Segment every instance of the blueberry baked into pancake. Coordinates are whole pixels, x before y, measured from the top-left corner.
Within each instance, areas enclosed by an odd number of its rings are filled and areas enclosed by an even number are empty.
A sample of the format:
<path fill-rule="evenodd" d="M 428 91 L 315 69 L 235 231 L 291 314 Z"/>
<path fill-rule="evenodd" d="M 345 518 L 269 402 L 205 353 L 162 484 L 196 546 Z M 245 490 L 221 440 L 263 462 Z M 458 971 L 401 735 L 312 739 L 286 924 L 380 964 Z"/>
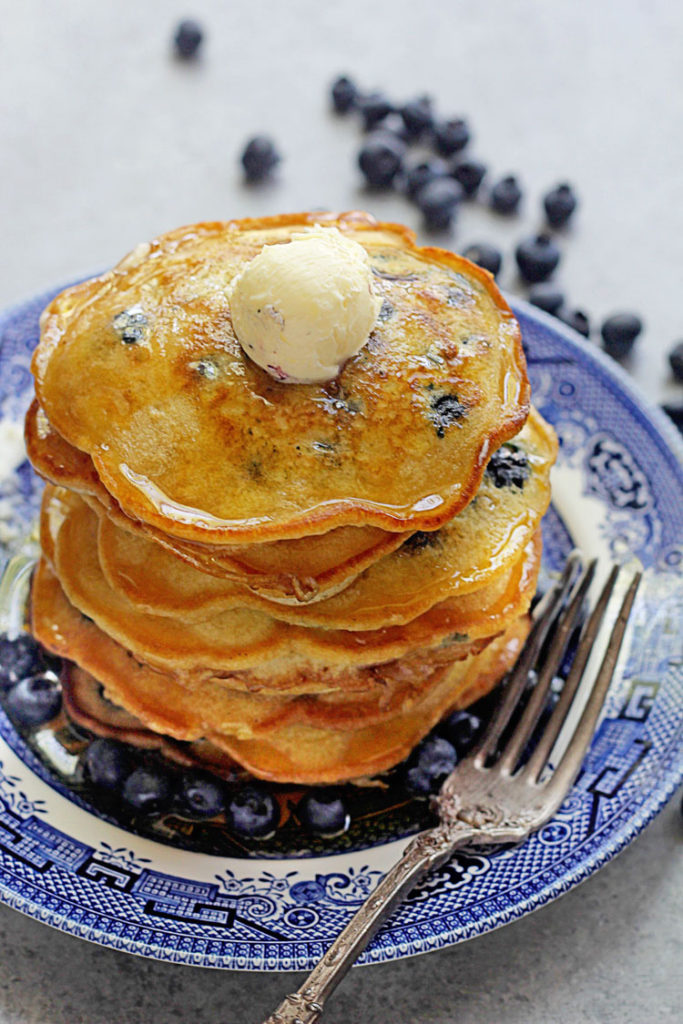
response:
<path fill-rule="evenodd" d="M 320 784 L 366 780 L 400 763 L 444 716 L 480 698 L 498 684 L 524 642 L 540 561 L 540 521 L 550 502 L 550 470 L 557 452 L 554 432 L 532 408 L 519 328 L 489 273 L 448 251 L 417 247 L 409 230 L 353 212 L 339 215 L 305 214 L 198 225 L 177 230 L 139 247 L 110 272 L 62 292 L 45 310 L 33 366 L 37 394 L 26 420 L 27 450 L 35 469 L 47 480 L 41 518 L 41 559 L 32 584 L 31 630 L 36 638 L 68 666 L 63 673 L 64 711 L 81 727 L 229 777 L 237 767 L 270 782 Z"/>

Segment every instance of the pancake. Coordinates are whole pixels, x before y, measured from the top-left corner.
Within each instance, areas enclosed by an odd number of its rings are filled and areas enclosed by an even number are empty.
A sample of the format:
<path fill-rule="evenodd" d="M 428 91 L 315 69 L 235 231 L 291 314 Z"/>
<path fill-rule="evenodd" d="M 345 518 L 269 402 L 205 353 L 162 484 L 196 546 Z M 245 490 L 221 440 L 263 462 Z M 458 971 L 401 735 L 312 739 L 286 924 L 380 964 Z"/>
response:
<path fill-rule="evenodd" d="M 213 578 L 184 563 L 146 537 L 121 530 L 105 514 L 99 518 L 98 551 L 101 568 L 110 586 L 141 610 L 157 614 L 195 619 L 237 607 L 257 608 L 284 622 L 335 629 L 366 630 L 408 622 L 443 600 L 476 591 L 514 564 L 534 533 L 550 501 L 550 470 L 557 448 L 554 432 L 533 409 L 526 425 L 504 450 L 523 460 L 514 464 L 520 472 L 514 480 L 504 480 L 500 473 L 486 471 L 478 493 L 466 508 L 438 531 L 414 535 L 397 550 L 376 562 L 338 595 L 300 606 L 278 606 L 230 581 Z"/>
<path fill-rule="evenodd" d="M 154 731 L 184 741 L 208 740 L 260 777 L 285 782 L 337 782 L 385 770 L 400 761 L 446 712 L 476 698 L 495 684 L 516 657 L 528 629 L 527 617 L 518 618 L 480 654 L 434 672 L 417 688 L 408 686 L 394 692 L 388 702 L 368 694 L 319 698 L 288 698 L 241 694 L 213 684 L 203 684 L 200 693 L 187 690 L 172 676 L 135 661 L 129 653 L 70 605 L 57 578 L 43 559 L 35 573 L 32 602 L 32 628 L 35 636 L 53 653 L 73 658 L 104 685 L 106 696 Z"/>
<path fill-rule="evenodd" d="M 407 534 L 389 533 L 374 527 L 340 527 L 323 534 L 301 539 L 267 542 L 262 544 L 210 546 L 172 538 L 153 527 L 130 519 L 101 484 L 90 456 L 69 444 L 55 430 L 35 399 L 27 414 L 25 428 L 27 454 L 36 471 L 46 480 L 79 493 L 99 515 L 106 514 L 118 528 L 144 541 L 149 538 L 203 573 L 230 580 L 272 601 L 290 603 L 319 600 L 342 589 L 370 565 L 402 544 Z"/>
<path fill-rule="evenodd" d="M 101 569 L 97 552 L 97 518 L 77 496 L 63 492 L 60 504 L 50 499 L 55 496 L 47 490 L 41 533 L 41 544 L 72 604 L 100 625 L 102 629 L 146 663 L 198 680 L 211 673 L 257 668 L 274 687 L 278 679 L 300 668 L 369 665 L 443 642 L 464 642 L 496 634 L 528 607 L 537 574 L 540 557 L 540 538 L 533 538 L 511 570 L 474 593 L 442 602 L 405 625 L 358 631 L 306 628 L 279 621 L 262 612 L 241 607 L 200 620 L 173 619 L 142 612 L 109 586 Z"/>
<path fill-rule="evenodd" d="M 135 250 L 109 273 L 66 290 L 47 307 L 33 364 L 38 399 L 58 434 L 91 457 L 99 480 L 127 515 L 182 540 L 218 544 L 252 543 L 310 536 L 345 526 L 370 526 L 396 533 L 437 529 L 465 507 L 478 489 L 490 453 L 517 433 L 528 415 L 529 390 L 518 325 L 488 273 L 446 250 L 416 247 L 410 231 L 353 213 L 340 215 L 307 214 L 197 225 L 173 231 Z M 267 244 L 286 244 L 293 233 L 315 223 L 336 227 L 366 249 L 384 309 L 366 345 L 325 385 L 288 385 L 274 380 L 244 355 L 232 328 L 227 293 L 231 278 Z M 136 317 L 136 343 L 124 344 L 118 328 L 124 313 Z"/>

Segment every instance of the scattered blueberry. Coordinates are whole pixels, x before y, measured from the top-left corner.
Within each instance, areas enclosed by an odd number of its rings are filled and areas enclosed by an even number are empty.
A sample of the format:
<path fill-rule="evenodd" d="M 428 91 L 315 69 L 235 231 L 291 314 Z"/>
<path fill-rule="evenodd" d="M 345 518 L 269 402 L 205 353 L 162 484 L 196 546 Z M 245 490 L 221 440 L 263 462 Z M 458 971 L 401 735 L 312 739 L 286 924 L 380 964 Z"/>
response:
<path fill-rule="evenodd" d="M 418 138 L 433 126 L 432 104 L 429 97 L 425 96 L 409 101 L 401 108 L 400 113 L 406 130 L 411 138 Z"/>
<path fill-rule="evenodd" d="M 358 98 L 358 107 L 362 117 L 365 130 L 370 131 L 376 127 L 386 116 L 394 111 L 394 106 L 383 93 L 376 92 L 366 95 Z"/>
<path fill-rule="evenodd" d="M 355 106 L 358 96 L 358 91 L 353 81 L 348 76 L 340 76 L 334 82 L 331 88 L 331 96 L 334 109 L 337 113 L 342 114 L 347 113 L 351 108 Z"/>
<path fill-rule="evenodd" d="M 174 44 L 176 55 L 183 59 L 191 59 L 197 55 L 203 39 L 203 31 L 199 23 L 194 20 L 187 19 L 180 22 L 174 34 Z"/>
<path fill-rule="evenodd" d="M 318 790 L 313 790 L 304 796 L 297 808 L 298 815 L 302 825 L 312 832 L 323 835 L 335 835 L 349 828 L 350 818 L 343 801 L 337 791 L 333 789 L 328 790 L 322 788 Z"/>
<path fill-rule="evenodd" d="M 447 163 L 438 158 L 421 161 L 408 168 L 405 175 L 405 190 L 410 198 L 415 199 L 422 188 L 435 179 L 448 176 L 449 170 Z"/>
<path fill-rule="evenodd" d="M 485 473 L 492 478 L 496 488 L 513 486 L 522 489 L 530 474 L 528 459 L 526 453 L 521 449 L 509 444 L 504 444 L 493 453 L 485 469 Z"/>
<path fill-rule="evenodd" d="M 52 672 L 23 678 L 9 691 L 6 700 L 6 705 L 11 717 L 24 726 L 38 726 L 50 721 L 60 712 L 62 699 L 61 684 Z"/>
<path fill-rule="evenodd" d="M 621 359 L 630 353 L 636 339 L 642 330 L 642 322 L 638 316 L 630 313 L 619 313 L 606 318 L 601 327 L 604 350 L 615 359 Z"/>
<path fill-rule="evenodd" d="M 6 690 L 13 686 L 22 678 L 40 672 L 45 666 L 42 648 L 28 633 L 22 633 L 12 640 L 5 636 L 0 637 L 0 690 Z"/>
<path fill-rule="evenodd" d="M 237 792 L 230 800 L 227 807 L 227 817 L 229 825 L 236 832 L 243 836 L 253 838 L 261 838 L 273 833 L 279 821 L 279 808 L 274 798 L 267 790 L 251 785 L 247 785 Z"/>
<path fill-rule="evenodd" d="M 473 197 L 477 192 L 486 174 L 487 170 L 486 165 L 479 161 L 473 159 L 458 161 L 452 171 L 453 178 L 462 185 L 465 195 L 469 198 Z"/>
<path fill-rule="evenodd" d="M 376 187 L 389 187 L 401 168 L 405 152 L 405 144 L 393 134 L 378 131 L 373 133 L 367 138 L 358 155 L 358 164 L 369 185 Z"/>
<path fill-rule="evenodd" d="M 464 256 L 496 277 L 500 271 L 502 264 L 502 255 L 499 249 L 488 243 L 476 243 L 468 246 L 463 253 Z"/>
<path fill-rule="evenodd" d="M 84 766 L 87 774 L 94 784 L 107 790 L 119 790 L 133 770 L 134 764 L 130 749 L 124 744 L 112 739 L 104 738 L 98 738 L 93 741 L 86 750 L 84 758 Z"/>
<path fill-rule="evenodd" d="M 446 429 L 463 418 L 467 415 L 467 406 L 460 401 L 456 394 L 446 393 L 437 396 L 431 400 L 432 417 L 438 437 L 444 437 Z"/>
<path fill-rule="evenodd" d="M 569 220 L 577 205 L 577 200 L 571 186 L 563 182 L 548 192 L 543 199 L 543 205 L 548 223 L 554 227 L 561 227 Z"/>
<path fill-rule="evenodd" d="M 547 234 L 541 234 L 522 240 L 515 249 L 515 256 L 520 273 L 526 282 L 537 283 L 546 280 L 556 268 L 560 260 L 560 251 L 554 241 Z"/>
<path fill-rule="evenodd" d="M 417 195 L 416 200 L 425 220 L 425 224 L 428 228 L 438 230 L 447 229 L 451 224 L 464 193 L 461 185 L 450 177 L 434 179 L 423 187 Z"/>
<path fill-rule="evenodd" d="M 258 182 L 267 178 L 281 159 L 272 139 L 263 135 L 253 137 L 249 140 L 242 154 L 241 161 L 247 180 L 251 182 Z"/>
<path fill-rule="evenodd" d="M 587 338 L 590 336 L 590 323 L 588 315 L 583 311 L 578 309 L 561 312 L 559 317 L 564 323 L 571 327 L 580 334 Z"/>
<path fill-rule="evenodd" d="M 511 214 L 516 212 L 520 204 L 522 197 L 522 192 L 517 179 L 514 175 L 508 175 L 501 179 L 492 187 L 489 199 L 490 206 L 496 212 L 503 214 Z"/>
<path fill-rule="evenodd" d="M 202 773 L 188 771 L 181 775 L 177 793 L 180 809 L 193 818 L 212 818 L 222 813 L 225 809 L 225 790 L 218 780 Z"/>
<path fill-rule="evenodd" d="M 683 382 L 683 340 L 681 340 L 673 347 L 669 354 L 669 363 L 673 374 L 676 379 Z"/>
<path fill-rule="evenodd" d="M 112 326 L 123 342 L 127 344 L 135 344 L 141 341 L 144 337 L 148 322 L 146 315 L 139 307 L 132 307 L 118 313 L 113 317 Z"/>
<path fill-rule="evenodd" d="M 436 791 L 444 779 L 453 769 L 457 761 L 457 755 L 454 746 L 445 738 L 435 735 L 430 735 L 420 744 L 409 760 L 405 776 L 405 783 L 409 791 L 416 795 L 426 796 Z"/>
<path fill-rule="evenodd" d="M 451 713 L 444 721 L 441 726 L 441 730 L 455 749 L 459 758 L 466 755 L 481 732 L 482 722 L 480 718 L 467 710 L 459 710 Z"/>
<path fill-rule="evenodd" d="M 559 311 L 564 304 L 565 300 L 564 294 L 553 285 L 545 283 L 538 283 L 531 288 L 529 292 L 529 299 L 530 303 L 552 315 L 557 315 Z"/>
<path fill-rule="evenodd" d="M 157 813 L 167 809 L 170 805 L 172 794 L 172 785 L 169 773 L 162 766 L 151 765 L 137 767 L 127 778 L 123 786 L 123 800 L 135 809 L 147 813 Z"/>
<path fill-rule="evenodd" d="M 464 149 L 470 140 L 470 130 L 467 122 L 461 118 L 436 123 L 434 127 L 434 137 L 436 148 L 442 155 L 449 156 Z"/>
<path fill-rule="evenodd" d="M 385 117 L 375 126 L 375 130 L 380 130 L 398 137 L 401 141 L 405 143 L 409 141 L 410 137 L 405 127 L 403 120 L 399 114 L 392 112 Z"/>
<path fill-rule="evenodd" d="M 679 400 L 663 403 L 661 407 L 663 411 L 673 422 L 681 433 L 683 433 L 683 401 Z"/>

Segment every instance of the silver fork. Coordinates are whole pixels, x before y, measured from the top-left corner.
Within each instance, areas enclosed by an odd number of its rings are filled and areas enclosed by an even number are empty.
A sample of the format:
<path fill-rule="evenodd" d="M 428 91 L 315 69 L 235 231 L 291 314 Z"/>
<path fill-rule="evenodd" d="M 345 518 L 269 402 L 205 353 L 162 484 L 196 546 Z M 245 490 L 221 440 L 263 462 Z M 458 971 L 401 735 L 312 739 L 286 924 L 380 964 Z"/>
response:
<path fill-rule="evenodd" d="M 327 999 L 390 914 L 429 872 L 442 866 L 463 845 L 519 842 L 546 823 L 561 805 L 580 768 L 590 742 L 611 681 L 641 574 L 634 575 L 612 628 L 601 663 L 577 724 L 573 724 L 577 692 L 617 580 L 618 567 L 614 567 L 585 625 L 562 694 L 529 759 L 520 765 L 526 746 L 531 740 L 568 642 L 578 622 L 596 569 L 595 560 L 582 570 L 580 557 L 575 552 L 569 559 L 561 579 L 538 604 L 529 638 L 508 680 L 501 703 L 475 749 L 457 765 L 444 782 L 435 801 L 440 824 L 417 835 L 334 942 L 300 988 L 285 999 L 263 1024 L 316 1024 Z M 515 726 L 509 726 L 528 684 L 529 673 L 535 666 L 539 677 L 524 710 Z M 554 767 L 547 762 L 564 725 L 572 735 Z M 547 640 L 542 664 L 536 663 Z"/>

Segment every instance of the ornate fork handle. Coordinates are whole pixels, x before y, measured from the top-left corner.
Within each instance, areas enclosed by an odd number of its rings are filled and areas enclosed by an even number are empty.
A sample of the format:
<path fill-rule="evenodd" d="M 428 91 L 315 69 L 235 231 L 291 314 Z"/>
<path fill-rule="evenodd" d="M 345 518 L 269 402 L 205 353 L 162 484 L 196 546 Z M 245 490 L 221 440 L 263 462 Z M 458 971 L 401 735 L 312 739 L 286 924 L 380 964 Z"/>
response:
<path fill-rule="evenodd" d="M 288 995 L 263 1024 L 314 1024 L 318 1021 L 326 1000 L 344 977 L 357 958 L 395 908 L 405 897 L 427 874 L 443 865 L 459 847 L 490 837 L 490 819 L 484 828 L 463 820 L 456 820 L 447 825 L 440 825 L 417 835 L 407 846 L 402 857 L 389 871 L 337 938 L 297 992 Z"/>

